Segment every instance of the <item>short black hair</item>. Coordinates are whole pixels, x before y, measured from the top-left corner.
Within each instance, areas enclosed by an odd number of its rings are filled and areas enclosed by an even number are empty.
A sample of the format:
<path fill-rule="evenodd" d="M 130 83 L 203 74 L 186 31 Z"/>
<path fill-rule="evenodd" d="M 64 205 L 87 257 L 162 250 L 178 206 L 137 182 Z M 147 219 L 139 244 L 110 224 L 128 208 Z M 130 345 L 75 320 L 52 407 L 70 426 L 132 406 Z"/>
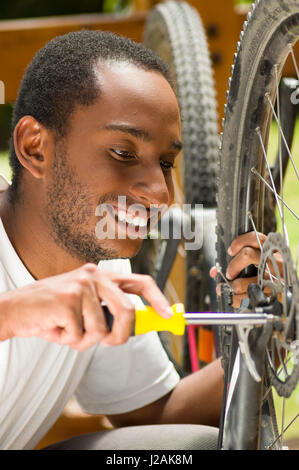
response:
<path fill-rule="evenodd" d="M 25 72 L 14 108 L 12 123 L 12 129 L 14 129 L 19 120 L 26 115 L 32 116 L 43 125 L 54 131 L 58 138 L 65 136 L 69 119 L 76 106 L 80 105 L 87 106 L 93 104 L 100 94 L 99 84 L 94 72 L 94 65 L 101 59 L 103 63 L 112 62 L 127 62 L 145 70 L 155 71 L 163 75 L 173 88 L 168 65 L 151 51 L 143 45 L 121 36 L 110 32 L 90 30 L 82 30 L 56 37 L 39 50 Z M 11 192 L 15 192 L 18 186 L 22 167 L 16 155 L 12 137 L 10 149 L 10 163 L 12 170 L 12 179 Z"/>

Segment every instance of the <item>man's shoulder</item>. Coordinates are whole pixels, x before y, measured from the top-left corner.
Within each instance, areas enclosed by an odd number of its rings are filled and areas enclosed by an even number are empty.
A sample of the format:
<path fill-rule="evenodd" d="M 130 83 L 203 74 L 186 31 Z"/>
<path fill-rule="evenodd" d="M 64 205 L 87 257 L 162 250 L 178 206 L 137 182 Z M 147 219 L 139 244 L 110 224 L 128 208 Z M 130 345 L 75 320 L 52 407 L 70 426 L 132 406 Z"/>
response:
<path fill-rule="evenodd" d="M 0 192 L 6 191 L 9 187 L 10 186 L 10 182 L 5 178 L 5 176 L 0 174 Z"/>

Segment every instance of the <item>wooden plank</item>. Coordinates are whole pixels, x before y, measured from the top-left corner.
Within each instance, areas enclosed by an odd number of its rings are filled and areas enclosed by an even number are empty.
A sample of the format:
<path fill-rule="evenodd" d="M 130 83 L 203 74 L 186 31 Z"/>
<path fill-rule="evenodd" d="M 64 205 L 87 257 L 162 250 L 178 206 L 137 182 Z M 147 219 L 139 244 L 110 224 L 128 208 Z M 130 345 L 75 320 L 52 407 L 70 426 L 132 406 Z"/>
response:
<path fill-rule="evenodd" d="M 143 32 L 146 16 L 146 12 L 138 12 L 132 15 L 128 16 L 94 14 L 65 16 L 45 18 L 36 18 L 32 19 L 0 21 L 0 79 L 5 85 L 5 99 L 6 103 L 15 101 L 24 71 L 36 52 L 48 42 L 56 36 L 83 29 L 100 30 L 111 31 L 130 38 L 136 41 L 142 41 Z"/>

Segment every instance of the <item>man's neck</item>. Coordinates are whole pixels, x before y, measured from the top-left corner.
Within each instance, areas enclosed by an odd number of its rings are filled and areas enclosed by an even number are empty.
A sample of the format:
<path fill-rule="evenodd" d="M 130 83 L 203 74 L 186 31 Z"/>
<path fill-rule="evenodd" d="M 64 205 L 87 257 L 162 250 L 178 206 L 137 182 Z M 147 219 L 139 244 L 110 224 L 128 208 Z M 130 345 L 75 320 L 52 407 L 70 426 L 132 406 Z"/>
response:
<path fill-rule="evenodd" d="M 0 194 L 0 215 L 8 237 L 16 252 L 27 269 L 35 279 L 39 279 L 63 273 L 77 268 L 84 263 L 75 259 L 64 250 L 58 246 L 50 236 L 49 227 L 45 227 L 45 222 L 39 211 L 38 206 L 29 208 L 25 201 L 21 200 L 13 203 L 9 197 L 8 190 Z"/>

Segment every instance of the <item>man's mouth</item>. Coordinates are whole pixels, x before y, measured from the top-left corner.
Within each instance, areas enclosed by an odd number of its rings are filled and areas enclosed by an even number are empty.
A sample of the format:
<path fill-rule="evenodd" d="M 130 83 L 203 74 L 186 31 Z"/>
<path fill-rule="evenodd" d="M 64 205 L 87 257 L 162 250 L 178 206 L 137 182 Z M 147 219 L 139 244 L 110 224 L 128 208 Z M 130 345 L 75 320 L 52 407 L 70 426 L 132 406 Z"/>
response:
<path fill-rule="evenodd" d="M 149 216 L 145 208 L 141 211 L 130 211 L 130 208 L 121 207 L 111 204 L 106 204 L 105 206 L 109 214 L 113 220 L 116 227 L 115 234 L 116 238 L 123 238 L 142 239 L 146 237 L 149 230 Z"/>
<path fill-rule="evenodd" d="M 125 208 L 121 208 L 117 206 L 112 205 L 113 214 L 118 221 L 119 222 L 138 228 L 144 229 L 147 225 L 148 223 L 149 217 L 145 208 L 137 212 L 142 212 L 142 215 L 138 214 L 136 214 L 136 211 L 133 212 Z"/>
<path fill-rule="evenodd" d="M 137 228 L 143 228 L 147 226 L 148 221 L 148 217 L 142 217 L 134 215 L 131 214 L 126 211 L 122 210 L 118 211 L 113 208 L 116 216 L 120 222 L 125 223 L 129 225 L 132 225 Z"/>
<path fill-rule="evenodd" d="M 161 216 L 161 212 L 164 208 L 153 205 L 149 207 L 136 203 L 130 205 L 126 204 L 126 201 L 118 201 L 118 204 L 105 202 L 98 206 L 95 215 L 102 216 L 101 223 L 97 224 L 97 238 L 102 239 L 107 237 L 113 239 L 117 238 L 124 239 L 128 238 L 135 239 L 142 239 L 146 238 L 148 233 L 157 225 L 158 221 Z M 107 214 L 109 221 L 105 221 Z"/>

